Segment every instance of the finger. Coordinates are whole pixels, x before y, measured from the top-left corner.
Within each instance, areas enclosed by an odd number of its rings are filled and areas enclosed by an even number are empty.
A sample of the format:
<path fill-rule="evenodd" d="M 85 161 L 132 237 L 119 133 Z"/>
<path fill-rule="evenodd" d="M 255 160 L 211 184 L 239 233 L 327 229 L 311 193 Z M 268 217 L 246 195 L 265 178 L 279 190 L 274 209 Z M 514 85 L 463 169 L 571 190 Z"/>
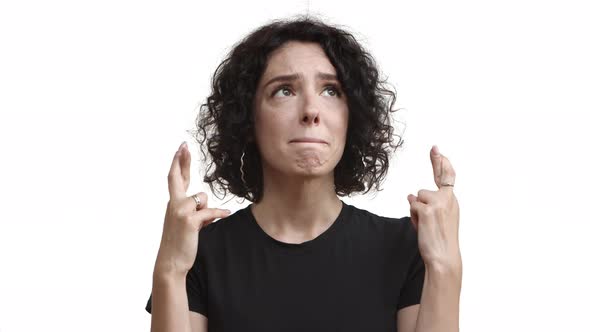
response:
<path fill-rule="evenodd" d="M 442 160 L 441 155 L 436 145 L 433 145 L 430 151 L 430 158 L 433 170 L 434 180 L 437 187 L 440 188 L 441 186 L 442 164 L 441 165 Z"/>
<path fill-rule="evenodd" d="M 431 161 L 433 169 L 433 173 L 436 185 L 439 189 L 452 191 L 453 187 L 451 186 L 443 186 L 443 184 L 455 184 L 455 173 L 453 168 L 449 160 L 445 156 L 441 154 L 437 146 L 433 144 L 430 154 Z"/>
<path fill-rule="evenodd" d="M 199 230 L 202 228 L 204 223 L 210 224 L 214 220 L 220 218 L 224 218 L 230 215 L 229 210 L 222 209 L 216 208 L 209 208 L 200 210 L 190 218 L 195 221 Z"/>
<path fill-rule="evenodd" d="M 174 156 L 168 176 L 168 185 L 170 197 L 171 200 L 179 200 L 186 197 L 186 190 L 184 189 L 184 185 L 181 173 L 181 168 L 179 159 L 181 150 L 183 146 L 184 142 L 183 142 Z"/>
<path fill-rule="evenodd" d="M 203 209 L 208 207 L 208 198 L 207 194 L 203 192 L 196 193 L 200 200 L 200 205 L 198 209 Z M 195 209 L 196 207 L 196 203 L 194 199 L 193 200 L 194 204 L 195 202 Z"/>
<path fill-rule="evenodd" d="M 428 204 L 437 200 L 438 198 L 436 197 L 438 191 L 434 191 L 423 189 L 422 189 L 418 191 L 417 199 L 421 202 L 427 204 Z"/>
<path fill-rule="evenodd" d="M 412 210 L 410 211 L 418 212 L 418 210 L 425 208 L 427 205 L 427 203 L 422 202 L 418 197 L 412 194 L 408 194 L 407 198 L 412 208 Z"/>
<path fill-rule="evenodd" d="M 413 226 L 416 231 L 418 230 L 418 217 L 416 212 L 413 208 L 412 210 L 412 204 L 417 198 L 417 197 L 411 194 L 409 195 L 408 196 L 408 200 L 410 204 L 410 219 Z"/>
<path fill-rule="evenodd" d="M 441 155 L 442 171 L 441 178 L 441 182 L 442 190 L 447 190 L 452 192 L 453 190 L 453 186 L 442 186 L 442 184 L 452 184 L 454 185 L 456 180 L 456 176 L 455 171 L 450 161 L 443 155 Z"/>
<path fill-rule="evenodd" d="M 183 180 L 184 190 L 185 194 L 188 189 L 190 182 L 190 173 L 191 155 L 187 145 L 184 141 L 184 145 L 181 151 L 179 158 L 181 173 L 182 178 Z"/>
<path fill-rule="evenodd" d="M 411 212 L 410 215 L 410 219 L 413 226 L 416 231 L 418 231 L 418 223 L 417 216 L 415 212 Z"/>
<path fill-rule="evenodd" d="M 186 204 L 187 208 L 188 208 L 194 212 L 197 212 L 203 209 L 209 208 L 208 207 L 208 198 L 207 194 L 203 192 L 198 192 L 200 193 L 195 194 L 199 199 L 200 203 L 198 209 L 197 208 L 197 203 L 195 199 L 191 196 L 187 198 L 187 202 Z"/>
<path fill-rule="evenodd" d="M 182 214 L 187 214 L 191 215 L 203 209 L 207 209 L 207 196 L 205 192 L 200 192 L 194 195 L 199 197 L 200 203 L 199 207 L 197 211 L 197 204 L 196 199 L 191 196 L 185 196 L 174 201 L 174 209 L 178 211 Z"/>
<path fill-rule="evenodd" d="M 215 218 L 211 219 L 209 219 L 203 220 L 202 224 L 200 229 L 201 229 L 209 225 L 210 224 L 212 224 Z M 227 213 L 227 214 L 219 218 L 224 218 L 228 217 L 231 213 L 231 211 L 227 210 L 223 210 L 228 212 Z"/>
<path fill-rule="evenodd" d="M 419 226 L 420 210 L 426 207 L 425 203 L 419 201 L 418 197 L 412 194 L 408 194 L 407 198 L 410 205 L 410 211 L 411 219 L 412 223 L 416 229 L 417 230 Z"/>

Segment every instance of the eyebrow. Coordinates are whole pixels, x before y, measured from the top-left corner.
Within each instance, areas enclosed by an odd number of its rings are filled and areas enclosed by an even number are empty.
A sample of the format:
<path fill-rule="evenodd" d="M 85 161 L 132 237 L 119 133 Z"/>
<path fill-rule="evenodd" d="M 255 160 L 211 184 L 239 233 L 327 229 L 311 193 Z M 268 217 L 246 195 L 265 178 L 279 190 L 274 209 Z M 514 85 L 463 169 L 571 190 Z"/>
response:
<path fill-rule="evenodd" d="M 265 87 L 271 84 L 272 83 L 279 81 L 294 81 L 300 78 L 301 77 L 299 73 L 294 73 L 296 74 L 284 75 L 280 75 L 273 78 L 268 81 L 264 86 Z M 337 80 L 337 75 L 333 74 L 320 72 L 316 74 L 316 78 L 322 79 L 325 80 Z"/>

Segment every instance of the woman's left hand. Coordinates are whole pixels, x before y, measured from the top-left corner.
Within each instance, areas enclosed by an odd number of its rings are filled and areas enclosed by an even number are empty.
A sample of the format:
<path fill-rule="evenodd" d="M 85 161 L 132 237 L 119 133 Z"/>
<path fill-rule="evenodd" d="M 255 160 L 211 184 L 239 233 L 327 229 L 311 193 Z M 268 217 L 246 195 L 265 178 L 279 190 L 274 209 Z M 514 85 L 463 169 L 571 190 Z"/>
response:
<path fill-rule="evenodd" d="M 417 231 L 419 251 L 426 265 L 430 267 L 435 266 L 453 270 L 460 273 L 462 268 L 458 237 L 459 217 L 459 206 L 452 187 L 443 185 L 448 184 L 455 185 L 455 172 L 449 160 L 439 152 L 435 144 L 430 151 L 430 156 L 435 182 L 439 189 L 435 191 L 422 189 L 418 191 L 418 196 L 411 194 L 407 197 L 410 204 L 411 221 Z"/>

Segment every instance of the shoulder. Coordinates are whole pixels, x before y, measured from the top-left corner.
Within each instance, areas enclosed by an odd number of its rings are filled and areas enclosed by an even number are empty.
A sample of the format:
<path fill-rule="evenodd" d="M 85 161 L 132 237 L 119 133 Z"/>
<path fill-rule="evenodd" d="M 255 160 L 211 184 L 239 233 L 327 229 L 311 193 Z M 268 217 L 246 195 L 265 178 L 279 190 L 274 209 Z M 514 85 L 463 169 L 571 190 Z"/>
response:
<path fill-rule="evenodd" d="M 409 216 L 393 217 L 389 217 L 385 216 L 369 211 L 365 209 L 350 205 L 351 209 L 351 214 L 350 212 L 351 219 L 355 219 L 360 222 L 377 225 L 387 229 L 385 230 L 391 231 L 397 234 L 404 234 L 411 233 L 412 224 Z"/>
<path fill-rule="evenodd" d="M 356 217 L 361 218 L 375 222 L 381 223 L 396 224 L 408 222 L 409 216 L 395 217 L 390 217 L 384 216 L 374 212 L 372 212 L 357 206 L 349 204 L 351 211 L 351 215 Z"/>
<path fill-rule="evenodd" d="M 221 218 L 213 222 L 202 228 L 199 232 L 199 247 L 208 247 L 215 246 L 216 243 L 222 243 L 234 234 L 240 234 L 241 230 L 243 230 L 245 226 L 247 216 L 245 209 L 247 208 L 243 208 L 236 211 L 232 214 L 224 218 Z"/>
<path fill-rule="evenodd" d="M 391 249 L 405 251 L 410 250 L 417 245 L 417 234 L 415 229 L 411 222 L 410 216 L 404 216 L 396 217 L 386 216 L 357 207 L 351 205 L 351 212 L 350 214 L 352 222 L 363 225 L 363 228 L 369 228 L 383 235 L 385 241 L 393 246 Z"/>

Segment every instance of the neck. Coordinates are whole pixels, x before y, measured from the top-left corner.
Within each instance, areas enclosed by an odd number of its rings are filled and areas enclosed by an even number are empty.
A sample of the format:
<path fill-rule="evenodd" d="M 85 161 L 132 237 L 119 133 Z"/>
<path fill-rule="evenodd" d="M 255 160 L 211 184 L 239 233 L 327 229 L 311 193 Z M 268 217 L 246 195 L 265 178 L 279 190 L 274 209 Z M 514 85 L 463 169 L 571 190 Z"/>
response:
<path fill-rule="evenodd" d="M 325 230 L 333 223 L 340 212 L 342 204 L 334 189 L 334 181 L 333 172 L 327 175 L 312 177 L 287 176 L 278 174 L 274 175 L 265 170 L 263 195 L 260 202 L 252 204 L 252 212 L 260 225 L 271 236 L 287 238 L 314 238 Z"/>

